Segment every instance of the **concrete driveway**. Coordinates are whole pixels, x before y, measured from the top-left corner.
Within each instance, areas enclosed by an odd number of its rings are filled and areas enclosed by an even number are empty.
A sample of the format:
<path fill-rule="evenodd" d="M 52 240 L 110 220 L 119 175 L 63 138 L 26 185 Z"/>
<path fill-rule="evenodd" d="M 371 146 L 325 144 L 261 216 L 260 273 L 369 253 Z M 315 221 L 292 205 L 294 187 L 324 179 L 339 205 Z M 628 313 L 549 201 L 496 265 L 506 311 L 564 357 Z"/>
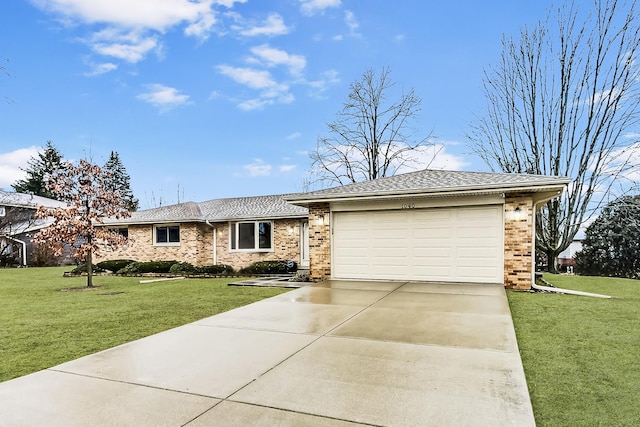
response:
<path fill-rule="evenodd" d="M 15 426 L 240 426 L 253 425 L 332 426 L 363 425 L 408 426 L 535 426 L 534 419 L 505 292 L 499 285 L 330 281 L 299 289 L 231 311 L 0 384 L 0 425 Z"/>

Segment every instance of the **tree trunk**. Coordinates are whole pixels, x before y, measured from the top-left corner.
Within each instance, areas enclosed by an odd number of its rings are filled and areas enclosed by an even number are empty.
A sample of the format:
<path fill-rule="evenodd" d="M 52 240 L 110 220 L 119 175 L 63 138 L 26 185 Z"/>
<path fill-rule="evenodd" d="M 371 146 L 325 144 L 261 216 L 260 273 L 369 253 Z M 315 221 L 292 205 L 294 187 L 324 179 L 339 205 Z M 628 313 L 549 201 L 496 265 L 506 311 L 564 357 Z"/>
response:
<path fill-rule="evenodd" d="M 92 277 L 92 272 L 93 274 L 92 267 L 92 251 L 89 251 L 86 261 L 87 277 L 87 287 L 90 288 L 94 287 Z"/>
<path fill-rule="evenodd" d="M 553 273 L 555 274 L 559 273 L 558 268 L 557 258 L 559 254 L 558 250 L 546 249 L 545 252 L 547 259 L 547 270 L 549 273 Z"/>

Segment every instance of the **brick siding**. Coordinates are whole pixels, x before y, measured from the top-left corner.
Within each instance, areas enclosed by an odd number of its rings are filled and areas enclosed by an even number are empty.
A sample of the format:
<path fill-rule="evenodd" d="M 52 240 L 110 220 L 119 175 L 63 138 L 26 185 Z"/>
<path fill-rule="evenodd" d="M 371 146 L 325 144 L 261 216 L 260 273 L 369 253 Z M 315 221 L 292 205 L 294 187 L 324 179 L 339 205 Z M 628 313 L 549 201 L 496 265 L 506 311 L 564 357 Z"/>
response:
<path fill-rule="evenodd" d="M 533 261 L 533 246 L 534 242 L 533 227 L 535 216 L 533 210 L 533 201 L 530 195 L 524 196 L 507 196 L 505 200 L 504 211 L 504 284 L 506 288 L 522 290 L 531 289 Z M 516 219 L 514 213 L 516 208 L 520 208 L 520 220 Z"/>
<path fill-rule="evenodd" d="M 309 246 L 310 268 L 310 280 L 315 281 L 319 281 L 331 278 L 331 260 L 330 207 L 329 203 L 317 203 L 309 205 Z M 320 216 L 324 218 L 321 224 L 319 220 Z"/>
<path fill-rule="evenodd" d="M 131 259 L 138 261 L 176 260 L 200 266 L 214 264 L 214 229 L 210 225 L 199 223 L 181 223 L 180 228 L 180 244 L 175 246 L 159 245 L 153 245 L 153 225 L 129 225 L 128 230 L 129 240 L 128 244 L 115 249 L 103 248 L 94 258 L 96 262 L 114 259 Z M 216 241 L 217 263 L 230 265 L 237 270 L 258 261 L 269 260 L 294 260 L 296 264 L 300 262 L 300 219 L 273 220 L 273 251 L 267 252 L 234 252 L 229 250 L 229 223 L 215 223 Z"/>

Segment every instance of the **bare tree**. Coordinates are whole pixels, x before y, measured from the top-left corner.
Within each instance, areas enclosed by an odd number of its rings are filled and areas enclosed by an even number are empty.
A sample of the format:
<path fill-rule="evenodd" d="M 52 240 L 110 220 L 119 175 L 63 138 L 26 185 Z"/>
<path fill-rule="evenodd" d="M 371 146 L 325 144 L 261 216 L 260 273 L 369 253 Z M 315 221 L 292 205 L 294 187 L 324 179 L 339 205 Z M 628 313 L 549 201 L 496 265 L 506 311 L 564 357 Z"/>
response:
<path fill-rule="evenodd" d="M 52 225 L 40 231 L 34 236 L 36 241 L 50 245 L 55 251 L 56 255 L 62 254 L 66 245 L 71 245 L 74 249 L 73 257 L 85 261 L 87 268 L 87 287 L 93 287 L 92 276 L 92 257 L 101 247 L 108 246 L 115 247 L 126 242 L 126 239 L 118 233 L 100 226 L 106 218 L 127 218 L 130 214 L 119 193 L 108 188 L 105 181 L 109 176 L 100 167 L 81 159 L 77 166 L 67 162 L 65 167 L 51 177 L 50 182 L 51 191 L 56 194 L 61 201 L 67 202 L 68 206 L 52 209 L 40 207 L 36 213 L 36 217 L 53 217 L 54 221 Z"/>
<path fill-rule="evenodd" d="M 536 222 L 538 249 L 546 254 L 550 269 L 555 270 L 556 256 L 570 244 L 584 220 L 600 208 L 615 187 L 629 187 L 630 169 L 637 167 L 633 162 L 633 151 L 640 148 L 638 142 L 625 136 L 640 122 L 640 79 L 637 59 L 640 48 L 640 21 L 634 0 L 629 4 L 616 0 L 593 0 L 593 6 L 587 13 L 569 2 L 532 28 L 522 28 L 519 39 L 504 36 L 501 60 L 497 66 L 485 72 L 484 87 L 487 100 L 486 112 L 472 125 L 469 137 L 473 150 L 494 170 L 570 177 L 573 181 L 561 199 L 553 199 L 542 208 Z"/>
<path fill-rule="evenodd" d="M 0 65 L 0 75 L 3 74 L 7 77 L 12 77 L 8 70 L 4 65 Z M 3 63 L 9 63 L 9 59 L 4 57 L 0 56 L 0 64 Z M 12 103 L 13 101 L 9 98 L 7 96 L 3 96 L 4 100 L 8 103 Z"/>
<path fill-rule="evenodd" d="M 425 152 L 419 152 L 428 145 L 428 136 L 417 140 L 413 139 L 416 133 L 411 124 L 420 110 L 421 100 L 412 89 L 407 92 L 401 91 L 396 101 L 389 100 L 389 94 L 396 85 L 389 76 L 390 72 L 388 68 L 383 68 L 378 77 L 373 69 L 367 70 L 360 80 L 353 82 L 350 86 L 351 92 L 334 122 L 327 124 L 331 136 L 318 138 L 316 151 L 310 154 L 312 161 L 312 172 L 319 181 L 331 184 L 346 184 L 393 175 L 403 166 L 413 166 L 425 168 L 428 164 L 418 165 L 418 157 L 425 157 Z"/>

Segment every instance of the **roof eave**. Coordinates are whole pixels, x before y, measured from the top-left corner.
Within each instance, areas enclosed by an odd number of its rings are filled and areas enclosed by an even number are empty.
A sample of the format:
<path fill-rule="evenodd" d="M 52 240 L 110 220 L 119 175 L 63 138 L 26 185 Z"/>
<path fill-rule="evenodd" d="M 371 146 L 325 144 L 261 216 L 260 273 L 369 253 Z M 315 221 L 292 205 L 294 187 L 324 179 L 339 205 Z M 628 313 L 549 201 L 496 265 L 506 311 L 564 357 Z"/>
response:
<path fill-rule="evenodd" d="M 387 199 L 401 197 L 411 198 L 418 197 L 442 197 L 507 193 L 522 192 L 562 192 L 570 180 L 558 179 L 547 182 L 537 183 L 534 185 L 526 185 L 518 184 L 479 188 L 476 186 L 454 187 L 438 189 L 437 191 L 421 191 L 413 189 L 402 191 L 393 190 L 393 191 L 363 193 L 359 194 L 342 194 L 326 196 L 296 197 L 286 199 L 289 203 L 300 206 L 307 206 L 311 203 L 326 202 L 374 200 Z"/>

